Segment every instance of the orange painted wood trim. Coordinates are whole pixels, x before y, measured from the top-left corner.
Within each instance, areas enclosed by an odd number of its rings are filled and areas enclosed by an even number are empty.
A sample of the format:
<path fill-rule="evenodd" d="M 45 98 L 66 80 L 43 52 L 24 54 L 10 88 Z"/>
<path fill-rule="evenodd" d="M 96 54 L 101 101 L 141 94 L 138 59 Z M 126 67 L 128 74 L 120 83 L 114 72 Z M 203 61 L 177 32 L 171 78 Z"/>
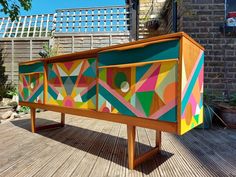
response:
<path fill-rule="evenodd" d="M 161 150 L 161 143 L 162 139 L 161 135 L 161 131 L 157 130 L 156 131 L 156 147 L 160 148 L 158 149 Z"/>
<path fill-rule="evenodd" d="M 125 115 L 108 113 L 102 112 L 98 112 L 95 110 L 80 109 L 74 108 L 64 107 L 46 104 L 37 103 L 23 102 L 22 101 L 18 103 L 23 106 L 27 106 L 31 108 L 37 108 L 49 110 L 57 112 L 75 115 L 82 116 L 90 118 L 92 118 L 114 122 L 121 123 L 128 125 L 137 126 L 151 129 L 163 131 L 172 133 L 176 133 L 177 123 L 155 120 L 145 118 L 135 117 Z"/>
<path fill-rule="evenodd" d="M 159 147 L 156 147 L 154 148 L 143 154 L 142 154 L 136 158 L 134 164 L 135 162 L 135 166 L 137 166 L 144 162 L 145 161 L 151 158 L 154 158 L 152 157 L 160 152 Z"/>
<path fill-rule="evenodd" d="M 180 40 L 180 45 L 179 56 L 178 73 L 178 78 L 177 95 L 177 131 L 176 129 L 177 134 L 180 134 L 181 130 L 181 101 L 182 85 L 182 69 L 183 53 L 183 36 Z"/>
<path fill-rule="evenodd" d="M 36 112 L 35 108 L 32 108 L 31 106 L 30 110 L 31 122 L 31 129 L 32 133 L 35 133 L 36 131 Z"/>

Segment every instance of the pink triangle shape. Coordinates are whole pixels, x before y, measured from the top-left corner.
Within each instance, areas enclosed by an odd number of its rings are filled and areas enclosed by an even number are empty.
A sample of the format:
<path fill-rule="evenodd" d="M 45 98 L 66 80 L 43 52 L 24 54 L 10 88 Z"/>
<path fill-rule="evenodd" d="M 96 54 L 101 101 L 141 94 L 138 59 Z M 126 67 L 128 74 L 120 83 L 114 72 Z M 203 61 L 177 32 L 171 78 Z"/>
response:
<path fill-rule="evenodd" d="M 144 92 L 151 91 L 155 90 L 155 87 L 157 80 L 160 69 L 160 65 L 152 74 L 149 78 L 147 78 L 145 82 L 143 84 L 138 90 L 137 92 Z"/>
<path fill-rule="evenodd" d="M 24 76 L 23 79 L 23 86 L 26 87 L 28 86 L 28 84 Z"/>
<path fill-rule="evenodd" d="M 57 77 L 56 79 L 55 77 L 54 84 L 58 86 L 62 86 L 62 85 L 59 78 Z"/>
<path fill-rule="evenodd" d="M 73 62 L 65 62 L 64 65 L 67 69 L 69 71 L 73 65 Z"/>

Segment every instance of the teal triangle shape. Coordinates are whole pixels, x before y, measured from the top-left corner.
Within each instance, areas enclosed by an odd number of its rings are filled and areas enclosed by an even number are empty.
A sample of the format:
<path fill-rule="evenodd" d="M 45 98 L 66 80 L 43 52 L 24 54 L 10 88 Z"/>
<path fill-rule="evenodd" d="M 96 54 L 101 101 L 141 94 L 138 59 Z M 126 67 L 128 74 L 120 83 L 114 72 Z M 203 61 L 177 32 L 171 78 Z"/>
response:
<path fill-rule="evenodd" d="M 63 83 L 64 85 L 66 81 L 68 77 L 69 76 L 64 76 L 62 77 L 61 78 L 61 79 Z"/>
<path fill-rule="evenodd" d="M 71 76 L 69 77 L 74 85 L 75 85 L 76 81 L 78 77 L 76 76 Z"/>
<path fill-rule="evenodd" d="M 148 70 L 151 66 L 151 64 L 146 64 L 148 65 L 137 67 L 136 68 L 136 82 L 138 82 L 141 78 Z"/>
<path fill-rule="evenodd" d="M 93 69 L 91 68 L 93 67 L 89 67 L 83 74 L 85 76 L 95 78 L 96 76 L 96 75 Z"/>
<path fill-rule="evenodd" d="M 48 76 L 49 80 L 57 77 L 56 73 L 50 68 L 49 69 L 48 74 L 49 72 Z"/>
<path fill-rule="evenodd" d="M 158 120 L 172 122 L 177 122 L 176 113 L 177 115 L 177 107 L 176 106 L 170 110 L 163 115 L 159 118 L 157 118 Z"/>

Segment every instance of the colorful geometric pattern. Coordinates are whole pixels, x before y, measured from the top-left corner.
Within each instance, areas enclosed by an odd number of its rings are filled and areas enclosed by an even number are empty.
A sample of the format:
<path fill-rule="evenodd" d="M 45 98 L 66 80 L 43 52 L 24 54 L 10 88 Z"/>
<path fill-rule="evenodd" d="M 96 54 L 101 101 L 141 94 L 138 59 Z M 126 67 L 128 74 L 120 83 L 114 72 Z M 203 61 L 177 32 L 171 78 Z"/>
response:
<path fill-rule="evenodd" d="M 196 46 L 195 46 L 188 40 L 184 38 L 183 41 L 183 45 L 185 50 L 183 50 L 182 69 L 182 79 L 181 108 L 181 115 L 180 130 L 180 134 L 183 134 L 202 123 L 203 121 L 203 87 L 204 65 L 204 54 L 202 50 Z"/>
<path fill-rule="evenodd" d="M 139 66 L 120 68 L 121 67 L 103 68 L 99 68 L 99 91 L 98 110 L 102 112 L 116 113 L 146 118 L 155 119 L 172 122 L 176 122 L 176 115 L 177 111 L 176 106 L 177 98 L 177 62 L 175 61 L 147 64 L 143 66 Z"/>
<path fill-rule="evenodd" d="M 92 59 L 87 59 L 65 62 L 48 64 L 48 93 L 47 104 L 57 105 L 62 106 L 73 108 L 77 108 L 96 109 L 96 59 L 90 58 Z"/>
<path fill-rule="evenodd" d="M 43 103 L 43 73 L 33 73 L 31 74 L 20 74 L 19 77 L 19 100 L 21 101 L 34 102 L 39 103 Z"/>

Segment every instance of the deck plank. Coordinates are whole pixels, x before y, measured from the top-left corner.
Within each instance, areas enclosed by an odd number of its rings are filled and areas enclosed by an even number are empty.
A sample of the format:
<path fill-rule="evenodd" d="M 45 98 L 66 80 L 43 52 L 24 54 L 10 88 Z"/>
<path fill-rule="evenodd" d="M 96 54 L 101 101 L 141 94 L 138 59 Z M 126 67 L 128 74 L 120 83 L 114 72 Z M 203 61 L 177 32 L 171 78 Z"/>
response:
<path fill-rule="evenodd" d="M 114 124 L 116 125 L 110 133 L 111 136 L 108 137 L 107 141 L 104 145 L 104 146 L 101 150 L 99 156 L 102 158 L 98 158 L 97 156 L 96 162 L 93 167 L 93 168 L 88 176 L 94 177 L 95 176 L 106 176 L 107 173 L 109 169 L 113 152 L 115 148 L 119 134 L 121 126 L 119 125 L 121 124 Z"/>
<path fill-rule="evenodd" d="M 195 177 L 202 176 L 206 177 L 217 176 L 236 176 L 236 131 L 228 129 L 194 130 L 182 136 L 178 136 L 167 133 L 163 133 L 163 141 L 161 153 L 155 156 L 134 170 L 127 169 L 127 137 L 126 126 L 121 124 L 109 122 L 69 115 L 66 115 L 66 127 L 57 129 L 44 131 L 34 134 L 30 133 L 30 122 L 28 114 L 24 118 L 0 125 L 0 177 L 25 176 L 51 177 L 68 176 L 113 177 L 117 176 L 128 177 L 139 177 L 148 176 L 152 177 L 177 176 Z M 155 145 L 155 131 L 142 128 L 137 128 L 136 139 L 136 153 L 142 153 L 148 150 Z M 44 125 L 55 121 L 58 122 L 60 117 L 58 113 L 48 112 L 38 114 L 37 124 Z"/>

